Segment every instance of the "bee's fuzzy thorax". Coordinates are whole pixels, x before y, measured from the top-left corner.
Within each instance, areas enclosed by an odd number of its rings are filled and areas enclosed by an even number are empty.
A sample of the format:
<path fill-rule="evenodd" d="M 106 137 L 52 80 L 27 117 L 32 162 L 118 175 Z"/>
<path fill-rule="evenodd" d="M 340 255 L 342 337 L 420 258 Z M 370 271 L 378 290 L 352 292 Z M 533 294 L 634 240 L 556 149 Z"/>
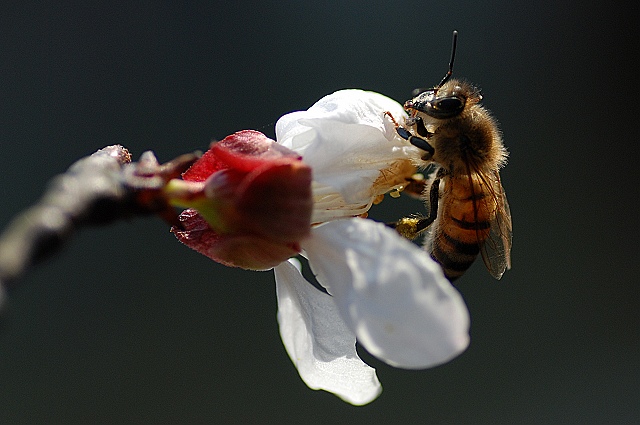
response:
<path fill-rule="evenodd" d="M 434 161 L 438 163 L 454 175 L 467 174 L 469 165 L 473 171 L 500 169 L 506 162 L 507 153 L 502 142 L 502 137 L 496 122 L 489 112 L 480 105 L 468 106 L 459 116 L 444 121 L 436 128 L 431 140 L 435 149 Z"/>

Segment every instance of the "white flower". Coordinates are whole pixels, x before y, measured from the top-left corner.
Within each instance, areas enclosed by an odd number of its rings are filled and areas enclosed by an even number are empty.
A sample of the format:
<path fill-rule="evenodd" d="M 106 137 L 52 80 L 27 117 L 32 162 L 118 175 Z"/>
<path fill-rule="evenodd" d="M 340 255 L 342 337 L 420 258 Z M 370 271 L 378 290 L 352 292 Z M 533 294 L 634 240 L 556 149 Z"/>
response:
<path fill-rule="evenodd" d="M 306 111 L 293 112 L 280 118 L 276 124 L 276 136 L 277 142 L 299 153 L 305 162 L 313 168 L 314 223 L 324 222 L 332 219 L 357 216 L 367 211 L 376 197 L 406 183 L 405 179 L 415 173 L 414 159 L 421 157 L 420 151 L 398 136 L 391 120 L 384 113 L 388 112 L 401 124 L 407 116 L 400 104 L 378 93 L 352 89 L 338 91 L 321 99 Z"/>
<path fill-rule="evenodd" d="M 469 343 L 469 317 L 464 301 L 444 276 L 440 268 L 425 252 L 382 224 L 354 217 L 367 211 L 376 197 L 402 185 L 415 172 L 414 159 L 421 155 L 416 149 L 397 135 L 394 126 L 384 113 L 388 111 L 399 122 L 406 117 L 401 105 L 377 93 L 354 90 L 343 90 L 321 99 L 307 111 L 294 112 L 281 118 L 275 126 L 278 142 L 302 155 L 304 162 L 312 167 L 314 207 L 312 221 L 319 224 L 312 229 L 310 237 L 302 241 L 302 248 L 318 281 L 329 293 L 321 292 L 305 280 L 299 270 L 288 261 L 275 267 L 280 332 L 287 351 L 305 383 L 311 388 L 326 390 L 355 405 L 367 404 L 380 394 L 381 387 L 374 370 L 359 359 L 355 349 L 356 339 L 372 354 L 393 366 L 412 369 L 427 368 L 447 361 L 464 351 Z"/>

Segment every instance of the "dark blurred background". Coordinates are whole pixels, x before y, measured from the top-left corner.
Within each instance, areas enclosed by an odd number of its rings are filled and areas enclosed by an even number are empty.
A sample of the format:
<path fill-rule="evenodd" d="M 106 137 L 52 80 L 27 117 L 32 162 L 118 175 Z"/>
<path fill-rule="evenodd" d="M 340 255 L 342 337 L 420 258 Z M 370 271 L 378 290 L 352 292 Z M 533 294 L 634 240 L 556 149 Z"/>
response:
<path fill-rule="evenodd" d="M 435 85 L 447 69 L 452 29 L 460 31 L 455 72 L 482 87 L 486 105 L 499 119 L 511 160 L 502 173 L 514 220 L 513 269 L 497 283 L 478 261 L 458 285 L 472 313 L 472 343 L 467 352 L 447 365 L 419 372 L 391 368 L 362 352 L 362 356 L 376 368 L 385 390 L 380 399 L 357 409 L 327 393 L 308 390 L 288 358 L 277 332 L 274 275 L 224 268 L 179 244 L 159 219 L 140 219 L 80 232 L 61 254 L 33 270 L 11 294 L 0 332 L 0 423 L 457 423 L 628 423 L 640 421 L 640 333 L 638 277 L 638 162 L 639 153 L 637 65 L 639 12 L 637 2 L 446 2 L 370 1 L 191 2 L 187 5 L 149 1 L 116 6 L 79 2 L 3 2 L 0 16 L 0 225 L 39 198 L 48 180 L 77 159 L 109 144 L 122 143 L 137 157 L 151 148 L 163 162 L 241 129 L 258 129 L 272 136 L 276 118 L 292 110 L 305 109 L 321 97 L 338 89 L 355 87 L 378 91 L 402 102 L 414 88 Z M 387 199 L 376 211 L 382 217 L 394 218 L 422 209 L 420 203 Z"/>

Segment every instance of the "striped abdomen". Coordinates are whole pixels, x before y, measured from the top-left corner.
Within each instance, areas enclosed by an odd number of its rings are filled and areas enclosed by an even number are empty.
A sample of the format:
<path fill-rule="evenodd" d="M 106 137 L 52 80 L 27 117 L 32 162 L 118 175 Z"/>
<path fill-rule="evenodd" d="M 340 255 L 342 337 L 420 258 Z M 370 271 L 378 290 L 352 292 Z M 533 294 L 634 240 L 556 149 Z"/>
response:
<path fill-rule="evenodd" d="M 437 220 L 432 225 L 427 248 L 432 258 L 440 264 L 447 278 L 452 281 L 463 275 L 475 260 L 489 234 L 491 224 L 495 216 L 496 210 L 495 200 L 487 190 L 486 185 L 482 184 L 477 176 L 472 177 L 466 175 L 455 177 L 444 177 L 444 187 L 439 204 Z"/>

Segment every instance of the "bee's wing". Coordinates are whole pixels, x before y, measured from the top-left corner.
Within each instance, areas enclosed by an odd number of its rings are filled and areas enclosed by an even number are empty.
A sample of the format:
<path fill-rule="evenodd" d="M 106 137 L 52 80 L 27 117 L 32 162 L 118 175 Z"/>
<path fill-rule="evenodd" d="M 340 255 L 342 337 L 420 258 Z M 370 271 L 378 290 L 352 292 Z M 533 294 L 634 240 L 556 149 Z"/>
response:
<path fill-rule="evenodd" d="M 501 183 L 498 171 L 494 171 L 493 175 L 485 176 L 486 181 L 490 183 L 491 191 L 491 196 L 487 197 L 485 202 L 493 202 L 492 208 L 496 208 L 490 223 L 490 232 L 485 242 L 481 248 L 481 252 L 484 263 L 491 275 L 497 279 L 500 279 L 506 270 L 511 268 L 512 225 L 511 214 L 504 190 Z"/>

